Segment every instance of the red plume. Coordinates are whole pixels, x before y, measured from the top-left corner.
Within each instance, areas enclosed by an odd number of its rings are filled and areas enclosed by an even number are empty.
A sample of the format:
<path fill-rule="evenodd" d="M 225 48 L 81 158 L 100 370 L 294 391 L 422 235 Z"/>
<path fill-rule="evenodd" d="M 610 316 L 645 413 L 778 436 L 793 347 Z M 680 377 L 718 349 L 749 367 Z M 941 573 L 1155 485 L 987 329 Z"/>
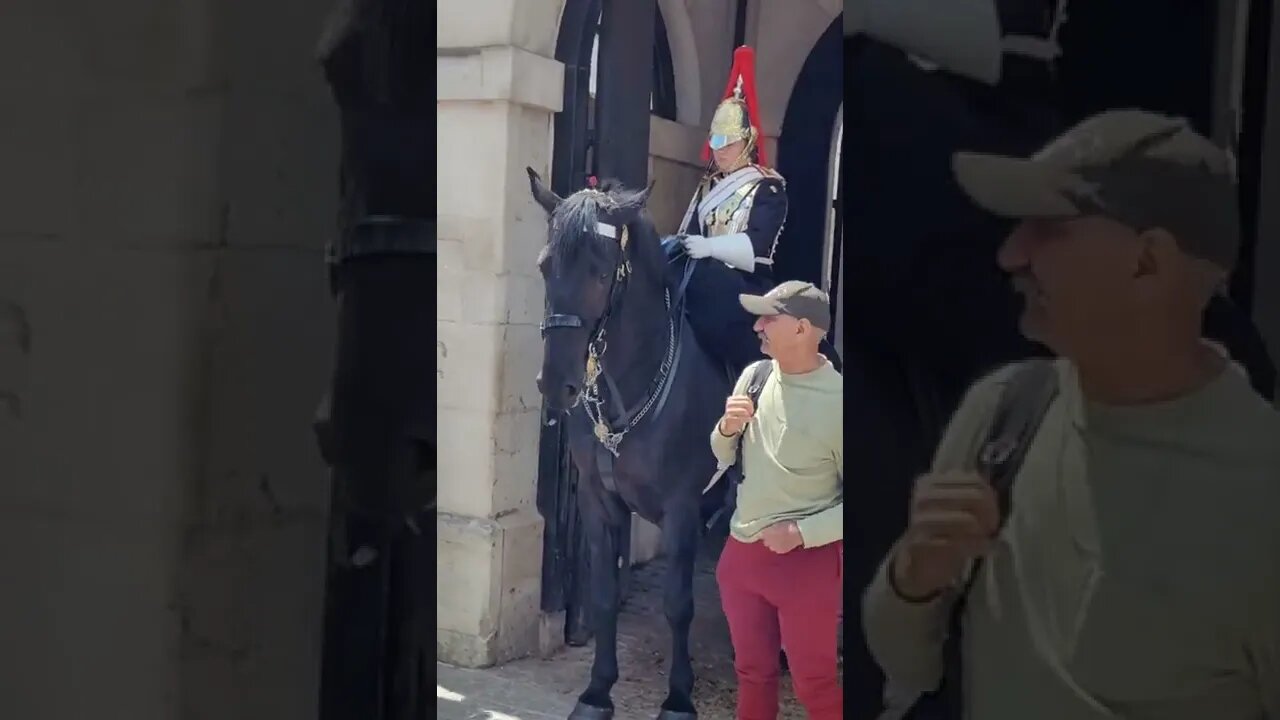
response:
<path fill-rule="evenodd" d="M 721 100 L 732 98 L 740 76 L 743 81 L 742 94 L 747 107 L 749 122 L 756 132 L 758 160 L 760 165 L 767 165 L 764 144 L 764 136 L 759 118 L 758 102 L 756 92 L 754 51 L 751 47 L 743 45 L 734 51 L 734 59 L 725 93 Z M 708 142 L 703 148 L 702 155 L 703 162 L 709 162 L 711 155 L 711 150 Z"/>

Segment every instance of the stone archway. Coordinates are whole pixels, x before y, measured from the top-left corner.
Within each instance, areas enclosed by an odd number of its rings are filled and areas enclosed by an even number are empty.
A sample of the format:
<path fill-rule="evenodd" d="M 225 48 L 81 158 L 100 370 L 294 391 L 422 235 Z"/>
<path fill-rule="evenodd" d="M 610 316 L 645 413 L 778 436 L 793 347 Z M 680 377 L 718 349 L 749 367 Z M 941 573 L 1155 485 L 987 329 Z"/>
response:
<path fill-rule="evenodd" d="M 685 125 L 698 126 L 702 120 L 702 93 L 699 57 L 692 21 L 684 0 L 657 0 L 665 25 L 675 71 L 677 103 L 677 121 Z"/>
<path fill-rule="evenodd" d="M 831 12 L 823 3 L 811 0 L 783 3 L 755 3 L 755 31 L 749 34 L 756 49 L 757 58 L 758 93 L 764 133 L 769 137 L 778 138 L 785 130 L 787 112 L 798 84 L 800 75 L 818 45 L 831 31 L 832 22 L 842 26 L 844 14 Z M 840 56 L 835 56 L 833 70 L 838 73 L 843 64 Z M 781 159 L 782 148 L 772 156 Z"/>

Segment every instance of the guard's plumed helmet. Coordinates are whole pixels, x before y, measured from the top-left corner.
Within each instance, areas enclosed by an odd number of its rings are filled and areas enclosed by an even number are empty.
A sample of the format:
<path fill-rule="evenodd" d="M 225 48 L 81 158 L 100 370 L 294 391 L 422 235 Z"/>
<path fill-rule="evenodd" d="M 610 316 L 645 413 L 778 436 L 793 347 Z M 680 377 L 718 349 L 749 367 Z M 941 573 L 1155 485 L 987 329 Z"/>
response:
<path fill-rule="evenodd" d="M 754 52 L 749 46 L 742 46 L 734 52 L 734 61 L 724 99 L 717 107 L 712 118 L 708 143 L 703 152 L 704 161 L 709 160 L 711 150 L 717 150 L 739 141 L 746 141 L 745 153 L 756 150 L 759 164 L 765 164 L 764 150 L 760 140 L 762 136 L 758 116 L 754 77 Z"/>
<path fill-rule="evenodd" d="M 739 88 L 739 94 L 723 101 L 718 105 L 712 119 L 708 144 L 712 150 L 718 150 L 735 142 L 745 140 L 750 147 L 758 140 L 755 128 L 751 124 L 747 105 L 741 98 Z"/>

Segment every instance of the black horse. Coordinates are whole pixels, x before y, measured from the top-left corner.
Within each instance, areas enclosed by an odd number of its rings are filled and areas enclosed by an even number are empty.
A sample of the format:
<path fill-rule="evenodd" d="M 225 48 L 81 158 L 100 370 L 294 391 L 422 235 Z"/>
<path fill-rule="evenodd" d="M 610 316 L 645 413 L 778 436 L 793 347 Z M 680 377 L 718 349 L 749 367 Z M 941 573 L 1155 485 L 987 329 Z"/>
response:
<path fill-rule="evenodd" d="M 608 182 L 561 199 L 548 189 L 532 169 L 528 170 L 533 196 L 550 216 L 549 241 L 537 260 L 546 288 L 547 314 L 543 324 L 544 361 L 537 383 L 551 413 L 562 413 L 572 459 L 579 473 L 578 502 L 589 550 L 590 610 L 596 648 L 590 683 L 570 716 L 571 720 L 612 718 L 610 691 L 618 678 L 616 635 L 619 606 L 619 527 L 630 511 L 661 527 L 661 547 L 669 562 L 664 589 L 664 609 L 673 637 L 669 690 L 658 720 L 696 719 L 692 696 L 694 677 L 689 651 L 689 634 L 694 610 L 692 587 L 694 564 L 701 535 L 703 491 L 717 468 L 707 440 L 731 387 L 729 375 L 695 340 L 680 308 L 680 284 L 670 276 L 659 236 L 645 207 L 651 188 L 634 192 Z"/>

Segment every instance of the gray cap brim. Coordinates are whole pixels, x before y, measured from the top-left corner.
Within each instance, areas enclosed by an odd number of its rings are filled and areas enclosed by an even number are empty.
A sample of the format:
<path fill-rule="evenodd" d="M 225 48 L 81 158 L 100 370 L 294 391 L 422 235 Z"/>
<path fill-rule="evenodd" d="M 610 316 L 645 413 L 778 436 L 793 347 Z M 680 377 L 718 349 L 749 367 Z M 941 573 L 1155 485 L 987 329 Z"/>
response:
<path fill-rule="evenodd" d="M 779 303 L 775 301 L 760 295 L 740 294 L 739 299 L 740 305 L 749 313 L 758 316 L 772 316 L 780 314 L 782 311 Z"/>
<path fill-rule="evenodd" d="M 1026 159 L 974 153 L 960 152 L 954 155 L 952 164 L 953 172 L 960 187 L 978 206 L 998 216 L 1015 219 L 1051 219 L 1077 217 L 1082 213 L 1063 191 L 1072 180 L 1069 174 L 1047 164 Z"/>

